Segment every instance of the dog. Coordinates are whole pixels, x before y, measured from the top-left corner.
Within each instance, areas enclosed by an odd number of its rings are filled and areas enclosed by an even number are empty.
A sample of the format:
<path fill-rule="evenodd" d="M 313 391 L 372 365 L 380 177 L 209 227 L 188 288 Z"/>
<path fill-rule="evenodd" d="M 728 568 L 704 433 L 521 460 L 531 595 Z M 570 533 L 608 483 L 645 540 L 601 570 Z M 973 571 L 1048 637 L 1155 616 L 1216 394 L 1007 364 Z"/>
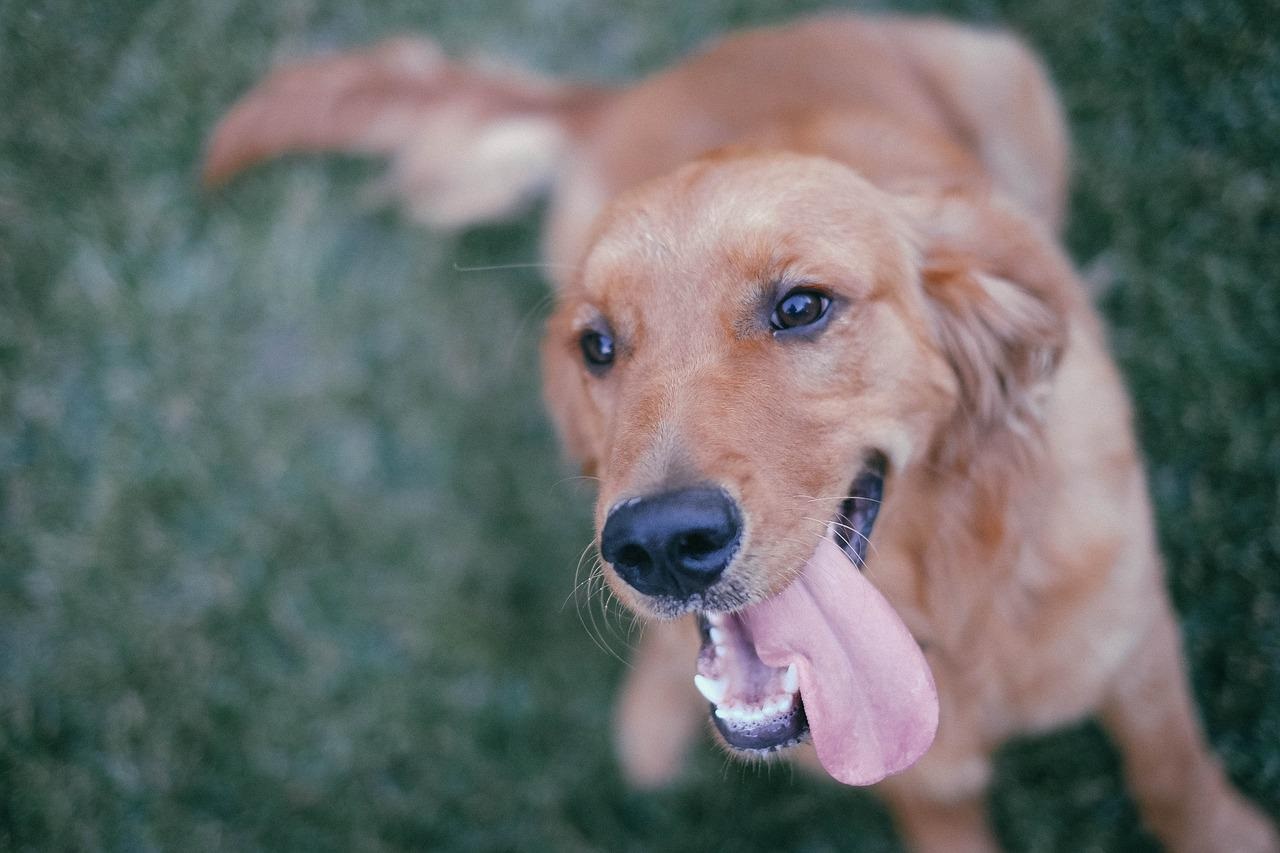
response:
<path fill-rule="evenodd" d="M 1040 61 L 1014 36 L 931 19 L 834 15 L 727 36 L 688 60 L 627 88 L 576 85 L 450 59 L 427 40 L 395 39 L 365 51 L 298 62 L 276 70 L 231 109 L 211 136 L 203 174 L 209 187 L 262 160 L 288 152 L 340 150 L 391 157 L 388 184 L 420 219 L 442 228 L 505 218 L 549 190 L 544 249 L 557 300 L 542 347 L 545 399 L 566 451 L 599 484 L 595 521 L 604 574 L 615 596 L 649 621 L 617 707 L 617 743 L 623 773 L 640 788 L 666 783 L 704 720 L 729 751 L 755 757 L 786 750 L 845 784 L 877 784 L 907 842 L 917 850 L 995 850 L 984 812 L 993 751 L 1005 740 L 1097 715 L 1121 752 L 1128 783 L 1148 827 L 1172 850 L 1280 851 L 1274 827 L 1230 785 L 1202 737 L 1184 672 L 1178 629 L 1166 591 L 1129 404 L 1083 284 L 1056 242 L 1065 216 L 1069 153 L 1063 114 Z"/>

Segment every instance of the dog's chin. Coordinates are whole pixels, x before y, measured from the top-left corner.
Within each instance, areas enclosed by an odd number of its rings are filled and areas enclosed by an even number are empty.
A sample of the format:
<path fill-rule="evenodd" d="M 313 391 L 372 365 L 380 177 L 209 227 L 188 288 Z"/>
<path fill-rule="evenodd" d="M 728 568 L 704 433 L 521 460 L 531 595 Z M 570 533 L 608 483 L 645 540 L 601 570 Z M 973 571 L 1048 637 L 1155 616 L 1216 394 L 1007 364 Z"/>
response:
<path fill-rule="evenodd" d="M 729 750 L 751 756 L 766 755 L 805 742 L 810 730 L 795 664 L 777 668 L 764 663 L 758 655 L 747 623 L 735 612 L 746 602 L 736 601 L 738 591 L 734 589 L 727 607 L 722 599 L 709 597 L 694 608 L 684 607 L 680 612 L 696 609 L 702 641 L 696 667 L 695 684 L 710 704 L 710 717 L 714 729 Z M 870 535 L 882 500 L 885 463 L 882 456 L 876 455 L 865 465 L 850 487 L 850 492 L 830 525 L 830 535 L 854 566 L 864 566 Z"/>

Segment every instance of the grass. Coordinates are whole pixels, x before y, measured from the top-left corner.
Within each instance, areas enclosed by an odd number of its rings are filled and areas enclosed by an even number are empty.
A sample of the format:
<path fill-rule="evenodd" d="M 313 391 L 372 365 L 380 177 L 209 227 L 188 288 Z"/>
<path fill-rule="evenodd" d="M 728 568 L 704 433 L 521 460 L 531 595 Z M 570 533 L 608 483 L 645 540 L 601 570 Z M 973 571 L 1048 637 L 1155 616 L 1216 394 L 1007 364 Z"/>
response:
<path fill-rule="evenodd" d="M 791 774 L 730 765 L 704 744 L 681 784 L 663 794 L 633 795 L 621 785 L 608 747 L 610 698 L 623 666 L 595 646 L 572 604 L 574 565 L 589 537 L 589 493 L 566 477 L 537 397 L 536 341 L 547 289 L 531 270 L 461 271 L 536 258 L 536 219 L 446 237 L 356 202 L 370 164 L 332 159 L 288 161 L 259 170 L 215 197 L 198 193 L 193 177 L 203 135 L 224 107 L 279 56 L 411 30 L 432 32 L 455 52 L 482 51 L 555 72 L 618 81 L 664 64 L 715 32 L 817 7 L 748 0 L 677 4 L 575 0 L 197 2 L 0 2 L 0 765 L 0 849 L 895 850 L 887 816 L 870 797 Z M 1280 25 L 1266 2 L 1130 0 L 907 3 L 899 7 L 1014 26 L 1044 54 L 1063 92 L 1078 150 L 1069 248 L 1081 264 L 1101 259 L 1117 280 L 1102 302 L 1137 407 L 1174 595 L 1209 736 L 1240 787 L 1280 817 L 1280 171 Z M 1006 748 L 991 812 L 1012 850 L 1150 850 L 1119 780 L 1116 756 L 1093 725 Z"/>

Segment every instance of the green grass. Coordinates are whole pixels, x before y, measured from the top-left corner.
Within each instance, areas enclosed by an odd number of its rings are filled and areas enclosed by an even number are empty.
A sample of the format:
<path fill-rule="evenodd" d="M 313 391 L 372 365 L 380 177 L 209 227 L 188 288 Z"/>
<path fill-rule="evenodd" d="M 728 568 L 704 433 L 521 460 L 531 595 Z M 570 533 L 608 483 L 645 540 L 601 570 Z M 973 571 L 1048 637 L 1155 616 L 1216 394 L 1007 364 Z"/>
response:
<path fill-rule="evenodd" d="M 683 4 L 557 0 L 454 2 L 0 2 L 0 849 L 882 850 L 895 847 L 887 816 L 870 797 L 790 774 L 739 768 L 703 745 L 683 782 L 667 793 L 637 796 L 621 786 L 609 749 L 609 704 L 623 665 L 594 645 L 571 603 L 575 561 L 589 538 L 589 494 L 567 477 L 537 398 L 536 344 L 547 289 L 533 271 L 460 272 L 460 267 L 534 260 L 536 219 L 444 237 L 357 202 L 369 164 L 331 159 L 275 163 L 209 198 L 193 184 L 202 136 L 229 102 L 281 55 L 411 30 L 431 32 L 457 52 L 482 51 L 551 71 L 617 81 L 664 64 L 714 32 L 818 6 L 745 0 Z M 1208 732 L 1235 781 L 1280 816 L 1280 85 L 1280 25 L 1267 2 L 1122 0 L 957 2 L 902 6 L 1016 27 L 1046 56 L 1070 114 L 1078 155 L 1069 248 L 1080 263 L 1103 257 L 1117 280 L 1103 301 L 1118 357 L 1134 391 L 1175 599 Z M 1117 759 L 1095 726 L 1087 726 L 1005 749 L 992 810 L 1002 838 L 1015 851 L 1150 849 L 1119 781 Z"/>

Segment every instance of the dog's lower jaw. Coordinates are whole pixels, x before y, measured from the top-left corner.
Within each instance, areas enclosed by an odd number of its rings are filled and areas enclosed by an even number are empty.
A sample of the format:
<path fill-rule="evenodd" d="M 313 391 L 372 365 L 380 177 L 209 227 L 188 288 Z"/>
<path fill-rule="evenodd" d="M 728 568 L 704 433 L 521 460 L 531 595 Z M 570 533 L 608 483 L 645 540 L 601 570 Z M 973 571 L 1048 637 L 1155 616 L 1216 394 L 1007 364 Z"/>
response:
<path fill-rule="evenodd" d="M 803 705 L 798 696 L 793 696 L 790 709 L 781 715 L 771 716 L 768 711 L 761 710 L 759 722 L 748 721 L 739 723 L 722 717 L 722 709 L 714 709 L 710 719 L 721 740 L 731 753 L 746 757 L 766 757 L 809 741 L 809 728 Z"/>
<path fill-rule="evenodd" d="M 798 674 L 794 666 L 783 668 L 770 667 L 759 660 L 741 622 L 731 614 L 699 614 L 698 622 L 703 643 L 699 654 L 694 684 L 710 705 L 710 718 L 714 729 L 731 751 L 760 756 L 801 743 L 808 733 L 808 724 L 799 692 Z"/>

